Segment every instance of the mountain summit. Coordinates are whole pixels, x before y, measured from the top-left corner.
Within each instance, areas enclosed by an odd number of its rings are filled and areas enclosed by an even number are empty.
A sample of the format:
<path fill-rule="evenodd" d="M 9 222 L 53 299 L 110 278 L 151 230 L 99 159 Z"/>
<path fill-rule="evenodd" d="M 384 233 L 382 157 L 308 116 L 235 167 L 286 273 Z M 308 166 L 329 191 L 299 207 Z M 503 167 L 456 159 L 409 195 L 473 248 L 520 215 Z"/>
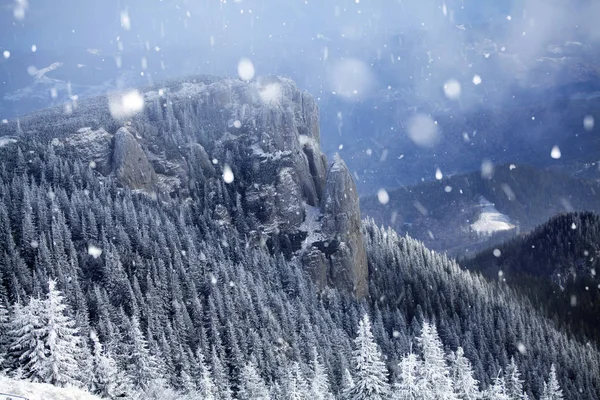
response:
<path fill-rule="evenodd" d="M 287 257 L 300 256 L 321 287 L 329 285 L 346 289 L 360 297 L 367 295 L 367 266 L 355 183 L 344 162 L 337 156 L 330 168 L 320 148 L 319 109 L 312 96 L 298 89 L 291 80 L 274 77 L 264 78 L 255 82 L 201 77 L 150 88 L 142 92 L 135 91 L 109 96 L 83 100 L 75 109 L 57 108 L 29 115 L 17 123 L 2 125 L 1 135 L 28 136 L 50 143 L 52 151 L 76 159 L 95 170 L 102 178 L 115 179 L 122 187 L 143 192 L 159 199 L 177 196 L 199 200 L 201 211 L 218 219 L 223 227 L 234 226 L 247 238 L 247 244 L 265 244 L 273 254 L 283 252 Z M 54 122 L 50 130 L 44 122 L 51 118 Z"/>

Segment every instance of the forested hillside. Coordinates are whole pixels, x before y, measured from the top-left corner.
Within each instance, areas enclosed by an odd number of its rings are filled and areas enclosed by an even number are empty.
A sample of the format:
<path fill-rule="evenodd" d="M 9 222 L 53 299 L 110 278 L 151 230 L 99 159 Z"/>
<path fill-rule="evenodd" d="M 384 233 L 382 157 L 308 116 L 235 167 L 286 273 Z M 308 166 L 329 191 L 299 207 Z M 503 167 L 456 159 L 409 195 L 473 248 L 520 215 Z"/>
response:
<path fill-rule="evenodd" d="M 428 182 L 389 191 L 389 202 L 382 204 L 376 196 L 363 198 L 360 203 L 363 214 L 372 217 L 379 224 L 390 226 L 402 234 L 406 233 L 424 242 L 429 248 L 461 257 L 480 251 L 494 243 L 498 243 L 521 232 L 526 232 L 545 222 L 559 212 L 580 211 L 591 211 L 600 212 L 600 186 L 594 182 L 576 178 L 556 171 L 544 170 L 526 165 L 511 165 L 487 166 L 483 174 L 479 171 L 468 174 L 451 176 Z M 500 217 L 514 227 L 508 230 L 505 224 L 499 228 L 491 221 L 487 221 L 482 201 L 492 203 Z"/>
<path fill-rule="evenodd" d="M 62 386 L 75 384 L 105 398 L 310 399 L 407 399 L 417 391 L 427 398 L 456 399 L 481 392 L 489 399 L 537 398 L 556 398 L 561 391 L 567 399 L 597 399 L 600 395 L 600 353 L 596 344 L 576 340 L 535 309 L 531 302 L 504 284 L 487 282 L 483 277 L 462 270 L 452 259 L 426 249 L 420 242 L 384 229 L 367 219 L 359 228 L 369 272 L 367 295 L 360 297 L 335 280 L 320 281 L 301 254 L 273 243 L 273 236 L 262 237 L 248 229 L 248 223 L 259 227 L 239 185 L 230 185 L 222 166 L 215 164 L 212 180 L 204 179 L 200 160 L 186 174 L 195 183 L 166 196 L 126 185 L 118 173 L 106 173 L 70 153 L 56 152 L 51 132 L 44 137 L 24 133 L 0 150 L 0 271 L 1 369 L 11 377 Z M 182 100 L 168 116 L 175 131 L 157 114 L 159 133 L 164 141 L 194 142 L 207 133 L 189 128 L 187 110 L 202 113 L 202 107 L 192 108 Z M 317 242 L 334 264 L 337 250 L 348 248 L 344 240 Z M 337 181 L 324 204 L 339 205 L 345 193 L 339 188 L 352 188 L 346 181 Z M 132 125 L 143 134 L 143 122 L 133 120 Z M 236 176 L 244 176 L 239 166 L 230 165 Z M 105 126 L 110 135 L 121 128 Z"/>
<path fill-rule="evenodd" d="M 4 307 L 9 309 L 8 327 L 4 328 L 5 366 L 11 374 L 52 383 L 76 382 L 99 393 L 149 388 L 158 376 L 179 392 L 204 390 L 206 371 L 219 389 L 239 393 L 252 371 L 274 392 L 287 385 L 293 362 L 299 362 L 303 377 L 310 378 L 316 350 L 335 394 L 343 387 L 345 369 L 356 373 L 351 344 L 363 312 L 372 314 L 374 337 L 386 358 L 386 379 L 396 379 L 393 370 L 410 348 L 424 321 L 435 322 L 447 351 L 463 346 L 474 367 L 474 375 L 486 388 L 514 356 L 529 393 L 539 397 L 544 372 L 555 362 L 560 383 L 569 398 L 597 398 L 598 378 L 594 372 L 599 360 L 596 347 L 575 342 L 538 315 L 530 304 L 507 289 L 461 271 L 451 260 L 426 250 L 418 243 L 367 223 L 365 230 L 371 273 L 371 301 L 360 303 L 331 289 L 319 294 L 296 261 L 270 255 L 266 249 L 245 244 L 236 233 L 193 211 L 195 203 L 176 199 L 164 204 L 116 187 L 111 180 L 100 182 L 90 169 L 66 159 L 43 160 L 44 153 L 27 153 L 31 162 L 18 166 L 22 152 L 11 152 L 17 164 L 5 163 L 2 179 L 0 211 L 3 243 L 7 244 L 2 263 Z M 78 368 L 63 368 L 64 359 L 58 360 L 60 377 L 52 377 L 38 371 L 34 349 L 14 345 L 26 331 L 29 312 L 39 316 L 48 297 L 48 279 L 56 278 L 56 288 L 65 294 L 62 313 L 73 323 L 65 338 Z M 95 330 L 103 349 L 89 337 Z M 26 351 L 33 356 L 18 360 Z M 216 398 L 227 397 L 223 391 Z"/>
<path fill-rule="evenodd" d="M 584 333 L 596 340 L 600 339 L 600 328 L 597 323 L 600 317 L 600 281 L 597 276 L 600 269 L 600 217 L 593 213 L 569 213 L 557 216 L 534 230 L 527 236 L 513 239 L 504 244 L 482 252 L 472 259 L 468 259 L 461 263 L 471 270 L 478 271 L 491 279 L 500 279 L 530 298 L 535 305 L 557 320 L 568 323 L 575 332 Z"/>

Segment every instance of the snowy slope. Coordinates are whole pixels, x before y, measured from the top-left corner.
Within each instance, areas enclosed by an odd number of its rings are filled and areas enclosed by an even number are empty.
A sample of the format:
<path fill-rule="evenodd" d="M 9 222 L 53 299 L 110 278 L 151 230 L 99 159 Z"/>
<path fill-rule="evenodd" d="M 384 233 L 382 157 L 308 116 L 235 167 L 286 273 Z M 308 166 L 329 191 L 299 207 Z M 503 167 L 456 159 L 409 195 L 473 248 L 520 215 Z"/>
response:
<path fill-rule="evenodd" d="M 499 212 L 492 203 L 483 197 L 481 197 L 479 202 L 482 210 L 477 221 L 470 225 L 472 229 L 479 234 L 490 235 L 495 232 L 509 230 L 510 230 L 516 227 L 510 221 L 509 217 Z"/>
<path fill-rule="evenodd" d="M 0 399 L 23 400 L 23 399 L 32 400 L 100 400 L 100 398 L 77 388 L 59 388 L 49 384 L 33 383 L 28 381 L 16 380 L 6 377 L 0 375 Z"/>

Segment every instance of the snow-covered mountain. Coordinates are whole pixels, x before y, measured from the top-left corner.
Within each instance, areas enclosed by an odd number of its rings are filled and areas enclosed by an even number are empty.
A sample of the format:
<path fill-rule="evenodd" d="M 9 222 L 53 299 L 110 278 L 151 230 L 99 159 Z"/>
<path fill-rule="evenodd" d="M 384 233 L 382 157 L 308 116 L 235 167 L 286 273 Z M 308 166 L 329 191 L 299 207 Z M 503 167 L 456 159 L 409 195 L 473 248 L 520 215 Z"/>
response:
<path fill-rule="evenodd" d="M 474 255 L 477 251 L 501 242 L 511 237 L 528 232 L 560 212 L 591 211 L 600 212 L 600 187 L 596 181 L 574 177 L 556 170 L 546 170 L 520 164 L 505 164 L 497 166 L 487 175 L 482 175 L 481 171 L 449 176 L 439 176 L 439 180 L 399 188 L 387 191 L 389 199 L 384 205 L 377 196 L 362 197 L 361 204 L 363 215 L 371 217 L 378 223 L 393 227 L 398 233 L 405 233 L 422 241 L 430 248 L 460 257 Z"/>
<path fill-rule="evenodd" d="M 600 360 L 595 342 L 582 344 L 507 286 L 464 271 L 450 258 L 427 249 L 422 243 L 378 226 L 373 220 L 361 221 L 356 188 L 347 167 L 338 155 L 329 164 L 320 150 L 318 110 L 314 98 L 283 77 L 248 82 L 197 77 L 122 93 L 121 97 L 85 99 L 67 115 L 62 107 L 44 110 L 0 126 L 1 134 L 11 139 L 0 149 L 5 168 L 0 168 L 0 240 L 6 253 L 0 260 L 0 317 L 2 365 L 10 375 L 64 386 L 72 383 L 98 394 L 111 393 L 129 398 L 193 398 L 288 399 L 291 392 L 338 398 L 379 393 L 385 398 L 407 384 L 438 398 L 456 383 L 449 373 L 459 360 L 470 380 L 469 392 L 491 394 L 507 390 L 499 377 L 517 376 L 517 392 L 535 398 L 561 389 L 568 398 L 597 399 L 600 386 L 594 367 Z M 392 371 L 413 365 L 419 377 L 414 385 Z M 516 220 L 491 193 L 484 194 L 498 210 Z M 443 384 L 429 378 L 433 360 Z"/>

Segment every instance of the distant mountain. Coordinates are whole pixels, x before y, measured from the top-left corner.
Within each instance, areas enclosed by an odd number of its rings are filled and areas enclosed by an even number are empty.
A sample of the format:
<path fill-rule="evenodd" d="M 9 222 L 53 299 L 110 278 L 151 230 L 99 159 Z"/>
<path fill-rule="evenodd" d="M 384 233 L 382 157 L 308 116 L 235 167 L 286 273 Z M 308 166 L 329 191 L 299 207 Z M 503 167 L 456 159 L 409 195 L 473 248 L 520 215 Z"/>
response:
<path fill-rule="evenodd" d="M 600 215 L 588 212 L 562 214 L 551 219 L 525 236 L 513 239 L 503 244 L 479 253 L 476 257 L 464 260 L 461 264 L 471 270 L 480 272 L 489 279 L 503 281 L 531 299 L 533 303 L 555 319 L 568 322 L 575 332 L 583 332 L 600 341 L 600 327 L 598 323 L 600 315 Z"/>
<path fill-rule="evenodd" d="M 600 211 L 600 185 L 591 181 L 575 178 L 557 171 L 544 170 L 525 165 L 511 165 L 496 166 L 490 176 L 483 177 L 481 172 L 445 177 L 438 181 L 428 182 L 389 191 L 389 202 L 383 205 L 376 196 L 361 198 L 361 209 L 364 215 L 372 217 L 376 223 L 391 227 L 401 234 L 407 234 L 422 241 L 430 248 L 463 257 L 513 236 L 530 230 L 560 212 L 579 211 Z"/>

